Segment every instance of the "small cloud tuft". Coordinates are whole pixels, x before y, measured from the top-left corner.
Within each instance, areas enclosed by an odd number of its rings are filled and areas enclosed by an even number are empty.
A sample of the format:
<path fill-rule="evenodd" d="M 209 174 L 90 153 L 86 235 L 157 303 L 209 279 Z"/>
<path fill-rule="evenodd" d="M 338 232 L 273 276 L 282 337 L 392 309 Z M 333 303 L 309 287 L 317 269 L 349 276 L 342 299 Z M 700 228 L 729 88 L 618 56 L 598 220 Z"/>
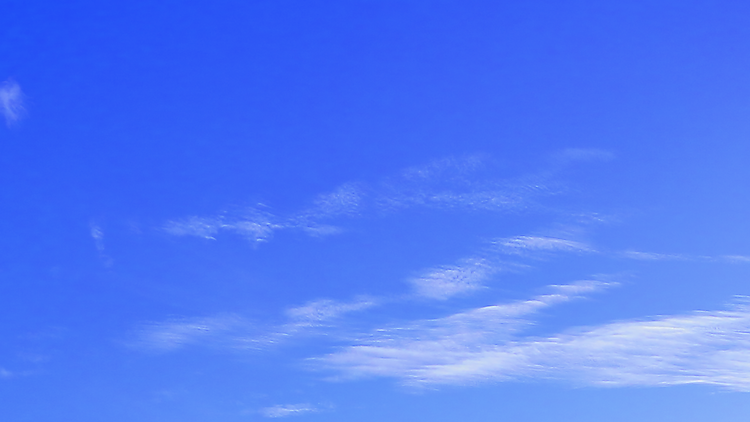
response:
<path fill-rule="evenodd" d="M 6 121 L 6 125 L 10 127 L 20 120 L 24 116 L 25 110 L 23 103 L 24 95 L 19 84 L 12 79 L 8 79 L 0 85 L 0 110 L 4 116 Z"/>
<path fill-rule="evenodd" d="M 276 418 L 302 415 L 302 414 L 318 412 L 320 410 L 309 404 L 292 404 L 288 405 L 278 405 L 261 409 L 260 412 L 263 416 L 270 418 Z"/>

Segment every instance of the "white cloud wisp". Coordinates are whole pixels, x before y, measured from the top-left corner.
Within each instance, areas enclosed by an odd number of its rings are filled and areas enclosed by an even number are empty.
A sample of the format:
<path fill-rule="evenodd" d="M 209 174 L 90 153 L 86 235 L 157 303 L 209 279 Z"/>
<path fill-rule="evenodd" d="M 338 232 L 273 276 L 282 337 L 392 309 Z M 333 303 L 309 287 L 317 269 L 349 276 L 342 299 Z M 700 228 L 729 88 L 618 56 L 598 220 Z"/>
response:
<path fill-rule="evenodd" d="M 298 404 L 278 405 L 265 408 L 260 410 L 261 415 L 270 418 L 277 418 L 302 415 L 304 414 L 317 412 L 320 410 L 309 404 L 304 403 L 302 404 Z"/>
<path fill-rule="evenodd" d="M 662 386 L 686 384 L 710 384 L 738 391 L 750 391 L 750 306 L 746 301 L 728 310 L 704 312 L 604 324 L 596 327 L 572 330 L 556 335 L 538 338 L 520 335 L 522 329 L 532 323 L 528 317 L 539 310 L 607 286 L 599 282 L 584 282 L 559 287 L 556 294 L 538 296 L 529 300 L 477 309 L 436 320 L 418 322 L 409 327 L 381 330 L 365 341 L 313 361 L 321 368 L 332 369 L 346 378 L 369 376 L 382 376 L 400 379 L 405 384 L 415 386 L 532 379 L 558 379 L 582 385 L 611 386 Z"/>
<path fill-rule="evenodd" d="M 24 96 L 19 84 L 12 79 L 8 79 L 0 85 L 0 110 L 4 116 L 7 126 L 9 127 L 16 123 L 23 117 L 25 110 L 23 103 Z"/>

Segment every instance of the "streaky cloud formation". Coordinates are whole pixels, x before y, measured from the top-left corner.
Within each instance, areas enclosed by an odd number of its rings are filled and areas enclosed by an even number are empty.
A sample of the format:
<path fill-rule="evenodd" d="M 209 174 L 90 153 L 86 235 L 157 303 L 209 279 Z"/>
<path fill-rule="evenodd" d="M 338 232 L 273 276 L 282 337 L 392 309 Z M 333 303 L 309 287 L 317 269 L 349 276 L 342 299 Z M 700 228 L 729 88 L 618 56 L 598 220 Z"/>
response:
<path fill-rule="evenodd" d="M 284 228 L 283 224 L 276 222 L 276 217 L 269 213 L 255 208 L 247 208 L 237 215 L 221 215 L 217 217 L 190 217 L 182 220 L 170 221 L 164 226 L 164 231 L 170 234 L 180 236 L 195 236 L 215 240 L 215 236 L 222 232 L 229 232 L 237 234 L 257 243 L 267 241 L 277 229 Z"/>
<path fill-rule="evenodd" d="M 621 256 L 631 259 L 649 261 L 678 261 L 701 260 L 711 259 L 708 257 L 700 257 L 678 254 L 669 254 L 634 251 L 633 250 L 621 252 Z"/>
<path fill-rule="evenodd" d="M 271 406 L 260 410 L 261 415 L 270 418 L 277 418 L 293 416 L 297 416 L 310 413 L 318 412 L 320 410 L 306 402 L 302 404 L 292 404 Z"/>
<path fill-rule="evenodd" d="M 221 315 L 212 317 L 172 319 L 168 321 L 148 323 L 138 330 L 137 339 L 128 343 L 133 347 L 143 350 L 158 351 L 162 352 L 173 351 L 188 345 L 210 342 L 220 342 L 225 340 L 225 335 L 238 329 L 247 330 L 248 322 L 235 315 Z"/>
<path fill-rule="evenodd" d="M 361 297 L 353 301 L 346 302 L 323 299 L 310 302 L 302 306 L 286 310 L 287 322 L 273 326 L 257 324 L 235 314 L 227 314 L 198 318 L 182 318 L 144 324 L 135 334 L 135 339 L 128 342 L 130 346 L 141 350 L 161 352 L 169 352 L 188 346 L 207 346 L 233 350 L 242 350 L 263 349 L 290 339 L 295 336 L 314 335 L 325 329 L 334 327 L 336 320 L 346 314 L 370 308 L 379 304 L 374 299 Z"/>
<path fill-rule="evenodd" d="M 525 342 L 518 345 L 518 350 L 529 356 L 533 350 L 534 363 L 545 369 L 550 377 L 566 379 L 582 384 L 608 386 L 662 386 L 688 384 L 707 384 L 719 386 L 732 390 L 750 392 L 750 309 L 747 299 L 743 297 L 742 302 L 727 310 L 719 311 L 700 311 L 682 315 L 656 317 L 637 321 L 616 322 L 592 328 L 576 330 L 546 339 Z"/>
<path fill-rule="evenodd" d="M 361 298 L 351 302 L 341 302 L 328 299 L 323 299 L 310 302 L 300 307 L 288 309 L 286 313 L 295 324 L 310 325 L 333 319 L 350 312 L 363 310 L 375 306 L 378 302 L 369 298 Z"/>
<path fill-rule="evenodd" d="M 517 236 L 509 238 L 499 239 L 492 242 L 498 251 L 506 254 L 527 256 L 544 252 L 566 252 L 570 253 L 591 252 L 595 252 L 595 250 L 585 243 L 562 238 L 538 236 Z"/>
<path fill-rule="evenodd" d="M 6 124 L 9 127 L 16 123 L 23 117 L 25 110 L 23 103 L 24 96 L 20 86 L 17 82 L 12 79 L 8 79 L 0 85 L 0 109 L 5 118 Z"/>
<path fill-rule="evenodd" d="M 341 232 L 340 227 L 328 223 L 331 219 L 353 218 L 388 214 L 410 208 L 418 207 L 472 211 L 517 212 L 535 208 L 533 201 L 536 197 L 560 194 L 561 188 L 544 176 L 529 176 L 517 179 L 499 180 L 492 177 L 492 167 L 482 157 L 469 157 L 438 160 L 421 167 L 410 168 L 395 177 L 388 178 L 372 185 L 351 182 L 343 184 L 331 192 L 317 196 L 309 207 L 285 217 L 273 214 L 264 207 L 250 207 L 240 212 L 227 212 L 217 216 L 203 217 L 195 216 L 169 221 L 162 228 L 167 233 L 180 236 L 186 235 L 214 239 L 221 233 L 232 233 L 240 235 L 256 243 L 268 241 L 276 230 L 300 230 L 312 236 L 325 236 Z"/>
<path fill-rule="evenodd" d="M 439 319 L 419 322 L 403 327 L 382 329 L 369 338 L 335 353 L 312 360 L 320 368 L 333 369 L 344 378 L 378 376 L 397 378 L 407 385 L 418 386 L 532 379 L 558 379 L 581 385 L 614 386 L 662 386 L 688 384 L 709 384 L 739 391 L 750 391 L 750 307 L 746 298 L 729 310 L 695 312 L 683 315 L 655 317 L 641 320 L 607 323 L 596 327 L 575 329 L 547 337 L 520 336 L 521 330 L 533 323 L 528 317 L 541 309 L 611 285 L 607 283 L 592 281 L 559 286 L 556 293 L 509 304 L 480 308 Z"/>
<path fill-rule="evenodd" d="M 322 368 L 334 369 L 345 378 L 367 376 L 386 376 L 399 378 L 408 384 L 461 383 L 484 378 L 490 368 L 485 365 L 477 367 L 478 359 L 494 353 L 500 358 L 493 362 L 501 368 L 515 368 L 523 356 L 508 353 L 502 347 L 513 342 L 515 335 L 534 323 L 528 317 L 547 307 L 582 297 L 586 294 L 616 285 L 616 283 L 593 280 L 583 280 L 571 284 L 548 286 L 552 293 L 535 296 L 530 299 L 478 308 L 437 319 L 416 321 L 403 326 L 378 329 L 370 336 L 358 344 L 321 358 L 312 359 Z"/>
<path fill-rule="evenodd" d="M 359 297 L 347 302 L 321 298 L 285 311 L 286 320 L 278 324 L 258 325 L 232 314 L 151 324 L 139 334 L 140 348 L 167 351 L 190 345 L 205 345 L 239 351 L 263 350 L 295 338 L 336 333 L 337 344 L 349 344 L 326 355 L 308 358 L 313 368 L 334 374 L 333 379 L 388 377 L 414 387 L 544 379 L 591 386 L 654 386 L 688 384 L 709 384 L 740 391 L 750 391 L 750 309 L 745 303 L 728 310 L 646 318 L 634 321 L 608 322 L 597 326 L 570 328 L 553 335 L 535 336 L 528 333 L 540 311 L 618 285 L 605 276 L 562 285 L 547 285 L 548 292 L 523 300 L 461 311 L 441 318 L 404 321 L 376 329 L 369 325 L 364 334 L 352 335 L 353 320 L 342 317 L 390 302 L 413 306 L 413 300 L 444 300 L 485 290 L 500 272 L 517 272 L 559 255 L 596 255 L 600 257 L 659 262 L 668 261 L 726 263 L 750 263 L 745 255 L 697 255 L 609 250 L 579 240 L 590 217 L 576 225 L 555 224 L 544 234 L 490 238 L 479 252 L 449 265 L 430 267 L 404 279 L 413 293 L 389 299 L 382 297 Z M 529 177 L 503 181 L 476 178 L 487 166 L 483 158 L 470 157 L 459 160 L 445 159 L 405 171 L 378 184 L 348 183 L 315 198 L 310 206 L 288 217 L 280 217 L 260 208 L 206 218 L 196 217 L 170 222 L 163 229 L 174 235 L 190 235 L 213 239 L 222 232 L 236 233 L 257 242 L 269 240 L 275 231 L 293 229 L 317 236 L 339 232 L 338 223 L 345 218 L 377 217 L 412 207 L 438 208 L 442 210 L 510 212 L 533 210 L 533 197 L 560 193 L 548 177 Z M 607 160 L 612 156 L 604 151 L 569 150 L 555 158 L 562 164 L 578 161 Z M 306 413 L 307 405 L 266 407 L 265 417 L 280 417 Z"/>
<path fill-rule="evenodd" d="M 500 271 L 498 267 L 481 258 L 472 258 L 464 260 L 457 265 L 445 266 L 429 270 L 422 275 L 408 280 L 412 284 L 417 295 L 422 297 L 441 300 L 447 299 L 455 295 L 474 291 L 483 288 L 483 283 L 489 276 Z"/>
<path fill-rule="evenodd" d="M 645 261 L 669 261 L 702 262 L 725 263 L 735 264 L 750 263 L 750 256 L 738 255 L 700 255 L 678 254 L 657 253 L 628 250 L 618 253 L 618 256 L 630 259 Z"/>

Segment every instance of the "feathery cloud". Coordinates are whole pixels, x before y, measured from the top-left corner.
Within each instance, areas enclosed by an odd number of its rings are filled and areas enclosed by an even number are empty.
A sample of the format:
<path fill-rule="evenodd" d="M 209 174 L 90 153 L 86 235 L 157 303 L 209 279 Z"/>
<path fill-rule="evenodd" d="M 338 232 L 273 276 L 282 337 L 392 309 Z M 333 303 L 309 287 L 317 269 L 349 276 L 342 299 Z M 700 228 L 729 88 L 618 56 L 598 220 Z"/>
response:
<path fill-rule="evenodd" d="M 261 409 L 260 412 L 263 416 L 270 418 L 276 418 L 292 416 L 297 416 L 308 413 L 318 412 L 320 410 L 306 402 L 302 404 L 296 404 L 278 405 Z"/>
<path fill-rule="evenodd" d="M 706 259 L 706 257 L 697 257 L 679 254 L 669 254 L 645 252 L 635 251 L 630 250 L 619 253 L 622 256 L 631 259 L 649 261 L 686 261 L 700 259 Z"/>
<path fill-rule="evenodd" d="M 0 108 L 5 118 L 7 127 L 10 127 L 23 117 L 25 110 L 23 104 L 24 95 L 19 84 L 12 79 L 8 79 L 0 85 Z"/>
<path fill-rule="evenodd" d="M 501 353 L 496 363 L 502 367 L 517 368 L 523 356 L 510 354 L 498 348 L 511 343 L 519 332 L 533 323 L 528 317 L 547 307 L 574 299 L 616 284 L 592 280 L 586 280 L 566 285 L 547 286 L 553 293 L 536 296 L 531 299 L 479 308 L 436 319 L 418 321 L 401 327 L 380 329 L 363 343 L 348 347 L 338 352 L 313 360 L 323 367 L 336 370 L 345 377 L 374 376 L 386 376 L 400 378 L 406 383 L 414 384 L 466 382 L 486 376 L 487 365 L 479 367 L 476 360 L 492 352 Z"/>
<path fill-rule="evenodd" d="M 135 333 L 135 339 L 127 344 L 135 348 L 149 351 L 168 352 L 192 345 L 200 345 L 227 349 L 246 350 L 263 349 L 290 339 L 294 336 L 312 335 L 334 326 L 337 319 L 348 313 L 364 310 L 377 305 L 375 300 L 367 298 L 359 298 L 353 301 L 347 302 L 324 299 L 309 302 L 302 306 L 291 308 L 286 311 L 287 321 L 277 325 L 263 325 L 254 323 L 237 315 L 229 314 L 198 318 L 183 318 L 145 324 Z"/>
<path fill-rule="evenodd" d="M 515 255 L 528 255 L 533 253 L 546 252 L 573 252 L 577 253 L 584 252 L 595 252 L 591 247 L 581 242 L 566 239 L 540 236 L 518 236 L 514 237 L 495 240 L 493 244 L 500 252 Z"/>
<path fill-rule="evenodd" d="M 498 267 L 481 258 L 464 259 L 459 265 L 445 266 L 427 271 L 422 275 L 408 280 L 412 284 L 417 295 L 422 297 L 441 300 L 445 300 L 455 295 L 475 291 L 484 287 L 483 283 L 489 276 L 500 271 Z"/>
<path fill-rule="evenodd" d="M 410 385 L 458 384 L 485 381 L 500 381 L 534 379 L 559 379 L 582 385 L 611 386 L 661 386 L 687 384 L 709 384 L 739 391 L 750 391 L 750 306 L 747 299 L 727 310 L 695 312 L 683 315 L 655 317 L 641 320 L 609 323 L 590 328 L 581 328 L 542 338 L 521 335 L 523 328 L 533 323 L 528 317 L 544 308 L 608 286 L 600 282 L 585 282 L 555 287 L 557 292 L 514 303 L 481 308 L 430 321 L 419 321 L 407 327 L 384 329 L 370 339 L 314 361 L 322 367 L 336 370 L 345 377 L 382 376 L 397 378 Z"/>
<path fill-rule="evenodd" d="M 162 229 L 169 234 L 181 236 L 188 235 L 214 240 L 219 233 L 240 234 L 257 243 L 269 240 L 276 230 L 301 230 L 312 236 L 324 236 L 338 233 L 342 230 L 338 226 L 329 224 L 331 220 L 360 217 L 366 215 L 381 215 L 416 207 L 473 211 L 513 212 L 531 209 L 535 198 L 559 193 L 560 189 L 544 177 L 535 176 L 505 180 L 495 179 L 491 166 L 480 156 L 438 160 L 424 166 L 411 168 L 398 175 L 371 185 L 349 182 L 338 187 L 331 192 L 317 196 L 308 207 L 286 216 L 275 215 L 264 209 L 251 207 L 242 212 L 224 213 L 217 216 L 205 217 L 196 216 L 168 221 Z"/>

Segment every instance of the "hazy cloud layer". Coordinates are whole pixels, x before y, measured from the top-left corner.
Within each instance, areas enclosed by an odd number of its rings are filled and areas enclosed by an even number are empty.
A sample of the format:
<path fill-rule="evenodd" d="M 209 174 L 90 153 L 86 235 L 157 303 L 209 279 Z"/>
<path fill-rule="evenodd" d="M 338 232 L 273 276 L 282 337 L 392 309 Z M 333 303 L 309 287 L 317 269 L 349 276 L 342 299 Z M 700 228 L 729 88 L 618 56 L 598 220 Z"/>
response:
<path fill-rule="evenodd" d="M 338 380 L 365 377 L 389 377 L 414 386 L 534 379 L 557 379 L 581 385 L 622 386 L 650 386 L 695 383 L 718 385 L 730 389 L 750 392 L 750 309 L 745 303 L 728 310 L 653 317 L 635 321 L 609 322 L 597 326 L 568 329 L 554 335 L 536 336 L 528 334 L 538 312 L 618 284 L 597 279 L 547 287 L 548 293 L 518 301 L 460 311 L 441 318 L 405 321 L 354 335 L 350 332 L 337 338 L 350 345 L 310 361 L 315 369 L 331 371 Z M 192 343 L 218 345 L 235 349 L 259 349 L 302 335 L 320 333 L 346 322 L 343 318 L 393 300 L 408 307 L 416 299 L 447 300 L 457 296 L 482 292 L 502 273 L 523 271 L 560 255 L 597 255 L 600 259 L 685 262 L 750 263 L 750 257 L 742 255 L 713 256 L 610 250 L 580 240 L 584 226 L 557 225 L 557 231 L 490 239 L 478 253 L 450 264 L 428 268 L 404 279 L 413 293 L 394 298 L 361 298 L 348 302 L 320 299 L 286 310 L 286 322 L 260 329 L 235 315 L 152 324 L 140 333 L 141 344 L 154 349 L 168 350 Z M 212 239 L 223 231 L 238 234 L 257 242 L 269 240 L 276 230 L 295 229 L 315 236 L 337 233 L 342 219 L 383 215 L 415 206 L 465 212 L 484 211 L 523 212 L 535 209 L 536 199 L 565 191 L 547 175 L 497 181 L 488 175 L 493 173 L 481 156 L 436 161 L 424 166 L 411 168 L 373 185 L 349 183 L 314 199 L 308 208 L 284 218 L 268 212 L 265 207 L 207 218 L 194 217 L 170 222 L 163 229 L 174 235 L 191 235 Z M 603 150 L 566 150 L 552 159 L 558 165 L 584 161 L 607 161 L 613 156 Z M 304 413 L 307 405 L 267 407 L 266 417 L 278 417 Z"/>

